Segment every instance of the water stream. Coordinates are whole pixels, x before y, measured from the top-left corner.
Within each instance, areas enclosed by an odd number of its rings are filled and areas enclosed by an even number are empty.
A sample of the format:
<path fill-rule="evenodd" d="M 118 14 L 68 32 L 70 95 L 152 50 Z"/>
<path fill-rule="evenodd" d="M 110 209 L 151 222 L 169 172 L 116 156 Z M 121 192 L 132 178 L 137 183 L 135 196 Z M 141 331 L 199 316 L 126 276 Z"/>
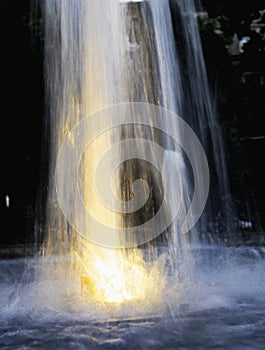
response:
<path fill-rule="evenodd" d="M 148 285 L 153 283 L 153 274 L 164 274 L 165 265 L 169 264 L 188 274 L 192 273 L 192 259 L 190 247 L 207 237 L 215 237 L 216 216 L 221 215 L 223 232 L 228 236 L 231 229 L 227 207 L 229 200 L 229 188 L 225 166 L 223 142 L 211 101 L 193 1 L 169 2 L 165 1 L 125 2 L 109 1 L 79 1 L 75 2 L 45 1 L 47 96 L 48 111 L 50 118 L 50 166 L 46 221 L 45 256 L 69 254 L 69 260 L 73 269 L 79 269 L 78 264 L 82 266 L 78 276 L 90 275 L 84 283 L 93 288 L 100 285 L 99 277 L 104 280 L 117 280 L 117 274 L 123 277 L 119 289 L 120 297 L 113 289 L 114 299 L 133 298 L 131 291 L 133 285 Z M 201 144 L 209 158 L 213 183 L 205 212 L 200 219 L 208 191 L 208 164 Z M 162 250 L 170 258 L 153 272 L 153 262 L 157 262 Z M 59 274 L 63 266 L 68 272 L 68 263 L 58 263 Z M 194 225 L 187 221 L 188 229 L 182 233 L 186 216 Z M 98 292 L 103 298 L 105 281 Z M 136 292 L 142 296 L 148 292 L 144 288 Z M 178 18 L 176 28 L 171 12 Z M 182 117 L 188 124 L 183 125 Z M 189 128 L 190 124 L 195 134 Z"/>

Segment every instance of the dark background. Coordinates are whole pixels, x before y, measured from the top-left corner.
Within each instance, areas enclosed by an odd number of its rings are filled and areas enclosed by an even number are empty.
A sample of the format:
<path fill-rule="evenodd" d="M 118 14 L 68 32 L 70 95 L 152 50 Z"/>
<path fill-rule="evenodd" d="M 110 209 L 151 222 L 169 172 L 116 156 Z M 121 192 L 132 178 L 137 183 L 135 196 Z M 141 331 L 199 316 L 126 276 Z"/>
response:
<path fill-rule="evenodd" d="M 30 1 L 22 0 L 17 1 L 1 0 L 1 7 L 0 11 L 1 17 L 0 23 L 1 47 L 1 94 L 2 98 L 1 119 L 2 131 L 1 135 L 2 145 L 1 174 L 1 216 L 2 226 L 0 238 L 0 243 L 21 243 L 33 241 L 35 207 L 40 171 L 42 125 L 44 112 L 43 105 L 43 35 L 37 28 L 40 23 L 33 24 L 33 14 Z M 10 207 L 6 208 L 6 194 L 10 199 Z"/>
<path fill-rule="evenodd" d="M 201 34 L 210 84 L 216 100 L 227 145 L 229 170 L 233 196 L 240 220 L 252 223 L 251 231 L 264 231 L 264 188 L 265 130 L 264 126 L 265 110 L 265 53 L 264 20 L 258 11 L 264 8 L 264 1 L 246 1 L 235 6 L 232 1 L 204 0 L 200 9 L 208 12 L 209 17 L 203 17 L 200 21 Z M 34 239 L 34 233 L 38 208 L 39 189 L 47 185 L 40 180 L 45 178 L 45 161 L 42 157 L 43 151 L 47 154 L 45 143 L 44 81 L 43 68 L 43 26 L 39 10 L 28 0 L 11 1 L 7 0 L 0 0 L 1 67 L 1 94 L 2 98 L 1 119 L 2 126 L 1 193 L 1 209 L 2 226 L 0 238 L 0 245 L 32 243 Z M 243 47 L 243 52 L 232 55 L 226 50 L 236 32 L 240 40 L 244 36 L 250 37 L 250 41 Z M 252 20 L 260 17 L 260 34 L 251 30 Z M 6 206 L 6 196 L 10 197 L 10 206 Z"/>

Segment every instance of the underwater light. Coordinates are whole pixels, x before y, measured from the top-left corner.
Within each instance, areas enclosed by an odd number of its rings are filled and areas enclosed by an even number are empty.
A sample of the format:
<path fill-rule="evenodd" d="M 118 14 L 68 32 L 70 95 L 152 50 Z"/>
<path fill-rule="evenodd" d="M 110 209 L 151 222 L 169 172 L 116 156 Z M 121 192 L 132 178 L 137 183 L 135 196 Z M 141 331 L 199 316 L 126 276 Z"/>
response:
<path fill-rule="evenodd" d="M 100 291 L 97 287 L 94 281 L 88 276 L 82 276 L 81 279 L 81 290 L 82 294 L 85 298 L 89 297 L 89 295 L 95 296 L 96 294 L 98 301 L 100 301 L 106 303 L 120 303 L 128 301 L 133 301 L 131 300 L 136 299 L 127 291 L 122 289 L 117 285 L 115 280 L 111 281 L 109 280 Z"/>
<path fill-rule="evenodd" d="M 91 299 L 104 303 L 122 303 L 131 301 L 144 300 L 147 294 L 147 290 L 150 290 L 152 284 L 150 276 L 147 271 L 142 260 L 135 256 L 133 260 L 127 260 L 125 255 L 118 251 L 111 251 L 103 248 L 95 247 L 96 253 L 92 258 L 88 251 L 80 256 L 76 253 L 79 262 L 82 269 L 80 276 L 81 288 L 81 293 L 84 299 Z M 90 259 L 85 258 L 90 256 Z"/>

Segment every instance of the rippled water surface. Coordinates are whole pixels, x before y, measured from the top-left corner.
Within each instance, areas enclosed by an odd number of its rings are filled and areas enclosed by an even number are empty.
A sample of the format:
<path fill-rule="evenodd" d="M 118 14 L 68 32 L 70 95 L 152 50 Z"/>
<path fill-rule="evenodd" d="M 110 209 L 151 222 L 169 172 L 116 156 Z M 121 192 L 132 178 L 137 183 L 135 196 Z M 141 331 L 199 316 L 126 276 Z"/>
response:
<path fill-rule="evenodd" d="M 204 263 L 198 265 L 193 278 L 184 278 L 165 298 L 163 308 L 152 308 L 146 303 L 146 309 L 137 315 L 136 308 L 130 306 L 124 311 L 117 312 L 113 309 L 99 308 L 91 304 L 76 307 L 73 303 L 75 290 L 67 294 L 60 282 L 48 278 L 44 281 L 39 281 L 36 275 L 36 267 L 39 263 L 37 259 L 15 260 L 3 260 L 0 264 L 1 288 L 0 349 L 103 349 L 111 348 L 126 349 L 264 349 L 265 339 L 265 269 L 264 250 L 251 248 L 225 249 L 210 248 L 204 255 Z"/>

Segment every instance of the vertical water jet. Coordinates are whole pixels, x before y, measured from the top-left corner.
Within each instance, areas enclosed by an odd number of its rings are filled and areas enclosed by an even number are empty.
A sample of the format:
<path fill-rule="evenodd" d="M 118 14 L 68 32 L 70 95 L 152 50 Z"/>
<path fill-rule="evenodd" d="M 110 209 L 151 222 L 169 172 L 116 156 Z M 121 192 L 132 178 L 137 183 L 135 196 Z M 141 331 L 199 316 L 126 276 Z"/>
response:
<path fill-rule="evenodd" d="M 214 116 L 210 98 L 193 1 L 176 1 L 176 9 L 173 1 L 159 0 L 135 2 L 126 2 L 115 0 L 79 0 L 73 1 L 45 0 L 45 41 L 47 108 L 50 120 L 50 165 L 44 250 L 45 256 L 59 256 L 58 269 L 62 275 L 71 268 L 80 276 L 90 275 L 84 283 L 92 288 L 97 300 L 120 301 L 143 298 L 154 281 L 154 262 L 164 250 L 173 269 L 185 271 L 191 275 L 192 267 L 191 245 L 197 242 L 199 236 L 213 234 L 208 228 L 216 222 L 215 216 L 218 210 L 226 207 L 220 198 L 218 209 L 214 208 L 215 198 L 222 192 L 226 198 L 229 194 L 223 155 L 223 145 L 217 120 Z M 196 190 L 200 191 L 206 182 L 201 174 L 198 180 L 192 172 L 203 174 L 203 158 L 196 159 L 197 145 L 187 138 L 178 118 L 171 118 L 170 131 L 171 137 L 163 131 L 170 127 L 160 111 L 160 128 L 155 126 L 155 119 L 151 116 L 148 123 L 141 124 L 141 114 L 135 110 L 134 103 L 142 103 L 179 114 L 193 127 L 204 147 L 215 154 L 211 165 L 215 171 L 218 191 L 208 203 L 207 211 L 197 226 L 184 235 L 181 227 L 192 203 L 192 193 Z M 161 221 L 178 212 L 178 217 L 161 231 L 159 235 L 139 246 L 127 242 L 136 242 L 133 237 L 124 237 L 126 230 L 140 225 L 156 216 L 162 203 Z M 128 103 L 125 111 L 127 123 L 117 123 L 112 127 L 105 128 L 104 116 L 111 106 Z M 94 219 L 109 228 L 119 228 L 121 234 L 108 239 L 108 247 L 98 244 L 105 233 L 99 231 Z M 80 125 L 86 125 L 85 119 L 93 118 L 97 113 L 96 135 L 90 143 L 85 142 L 95 130 L 83 128 L 81 132 L 77 131 Z M 130 148 L 125 147 L 104 157 L 105 153 L 115 145 L 131 139 L 139 140 Z M 58 199 L 58 180 L 62 200 L 76 224 L 66 219 Z M 164 150 L 164 155 L 160 155 L 155 147 L 143 144 L 143 139 L 160 145 Z M 66 139 L 70 156 L 59 157 Z M 175 197 L 181 197 L 180 212 L 178 199 L 168 200 L 164 198 L 165 191 Z M 181 144 L 186 143 L 190 154 L 194 154 L 192 160 L 188 158 Z M 105 158 L 100 174 L 96 174 L 99 160 Z M 161 170 L 151 166 L 156 161 L 162 164 Z M 137 199 L 145 204 L 139 208 L 133 204 Z M 98 189 L 105 189 L 102 203 Z M 77 160 L 78 172 L 70 166 Z M 225 215 L 225 230 L 231 225 Z M 77 185 L 68 179 L 76 176 Z M 169 160 L 175 164 L 176 169 L 168 165 Z M 117 115 L 110 113 L 108 118 L 115 119 Z M 78 232 L 81 226 L 88 235 Z M 140 230 L 140 234 L 153 235 Z M 75 200 L 80 197 L 82 206 Z M 113 170 L 113 164 L 120 165 Z M 135 149 L 141 156 L 136 157 Z M 87 145 L 83 150 L 79 145 Z M 223 173 L 218 173 L 220 166 Z M 107 192 L 112 189 L 112 196 Z"/>

